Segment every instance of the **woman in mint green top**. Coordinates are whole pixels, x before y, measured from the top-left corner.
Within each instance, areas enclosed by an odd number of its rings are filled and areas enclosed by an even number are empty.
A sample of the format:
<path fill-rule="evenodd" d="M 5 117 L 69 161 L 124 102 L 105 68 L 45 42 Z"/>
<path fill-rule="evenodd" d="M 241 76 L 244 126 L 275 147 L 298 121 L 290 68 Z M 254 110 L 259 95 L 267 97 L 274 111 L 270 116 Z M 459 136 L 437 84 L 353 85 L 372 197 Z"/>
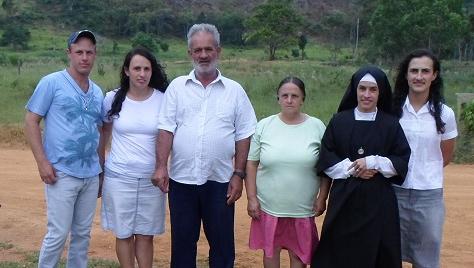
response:
<path fill-rule="evenodd" d="M 248 213 L 252 220 L 249 243 L 250 249 L 264 249 L 263 263 L 265 267 L 279 267 L 281 248 L 288 250 L 292 267 L 306 267 L 310 262 L 312 253 L 317 245 L 318 239 L 314 217 L 322 214 L 326 208 L 326 201 L 329 189 L 329 180 L 317 178 L 315 167 L 319 154 L 320 143 L 326 127 L 319 119 L 306 115 L 300 111 L 305 98 L 305 87 L 303 81 L 295 77 L 286 77 L 280 84 L 277 91 L 278 101 L 281 107 L 281 112 L 263 119 L 258 123 L 256 131 L 252 139 L 247 165 L 247 172 L 246 187 L 248 202 Z"/>

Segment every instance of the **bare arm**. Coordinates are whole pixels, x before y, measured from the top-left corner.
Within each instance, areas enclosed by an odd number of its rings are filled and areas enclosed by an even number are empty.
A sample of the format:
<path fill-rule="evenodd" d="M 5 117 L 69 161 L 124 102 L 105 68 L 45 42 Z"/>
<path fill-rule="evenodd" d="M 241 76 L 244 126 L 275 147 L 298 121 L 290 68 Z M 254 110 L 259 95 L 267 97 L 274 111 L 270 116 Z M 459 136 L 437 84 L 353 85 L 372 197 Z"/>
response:
<path fill-rule="evenodd" d="M 245 171 L 247 159 L 248 154 L 250 146 L 250 137 L 243 139 L 235 142 L 235 150 L 234 163 L 234 167 L 236 171 Z M 241 178 L 233 174 L 230 180 L 228 189 L 227 194 L 227 204 L 231 204 L 238 200 L 241 196 L 243 187 L 243 183 Z"/>
<path fill-rule="evenodd" d="M 245 180 L 245 185 L 248 203 L 247 204 L 247 210 L 249 216 L 255 219 L 259 219 L 260 209 L 260 205 L 257 198 L 256 180 L 256 176 L 257 170 L 259 163 L 259 161 L 255 161 L 247 160 L 246 170 L 247 176 Z"/>
<path fill-rule="evenodd" d="M 318 192 L 318 194 L 314 204 L 314 211 L 316 212 L 315 216 L 319 216 L 323 214 L 326 209 L 326 201 L 328 197 L 331 184 L 331 179 L 325 176 L 324 176 L 320 178 L 319 194 Z"/>
<path fill-rule="evenodd" d="M 100 136 L 98 149 L 99 161 L 102 169 L 102 173 L 99 174 L 99 185 L 98 198 L 101 197 L 102 193 L 102 188 L 104 177 L 104 170 L 105 156 L 106 148 L 109 143 L 111 135 L 113 124 L 114 123 L 108 122 L 103 122 L 103 123 L 102 127 L 98 130 L 100 131 Z"/>
<path fill-rule="evenodd" d="M 160 129 L 157 140 L 156 145 L 156 169 L 155 173 L 152 178 L 152 183 L 160 188 L 164 192 L 169 192 L 169 186 L 168 163 L 168 159 L 171 149 L 174 137 L 172 132 Z"/>
<path fill-rule="evenodd" d="M 56 175 L 54 169 L 49 161 L 46 157 L 43 147 L 41 133 L 40 123 L 42 119 L 42 116 L 28 111 L 25 116 L 25 134 L 27 139 L 29 143 L 38 167 L 39 174 L 43 182 L 47 184 L 54 184 L 56 181 Z"/>
<path fill-rule="evenodd" d="M 235 165 L 235 170 L 244 171 L 246 167 L 247 159 L 249 151 L 250 145 L 250 137 L 240 140 L 235 143 L 236 150 L 235 155 L 235 160 L 234 167 Z"/>
<path fill-rule="evenodd" d="M 441 141 L 440 145 L 443 159 L 443 167 L 447 166 L 452 160 L 453 158 L 455 146 L 455 138 L 451 139 Z"/>
<path fill-rule="evenodd" d="M 105 159 L 105 155 L 107 144 L 109 143 L 111 135 L 113 124 L 114 123 L 108 122 L 104 122 L 102 127 L 101 132 L 99 143 L 98 151 L 100 164 L 102 168 L 104 167 Z"/>

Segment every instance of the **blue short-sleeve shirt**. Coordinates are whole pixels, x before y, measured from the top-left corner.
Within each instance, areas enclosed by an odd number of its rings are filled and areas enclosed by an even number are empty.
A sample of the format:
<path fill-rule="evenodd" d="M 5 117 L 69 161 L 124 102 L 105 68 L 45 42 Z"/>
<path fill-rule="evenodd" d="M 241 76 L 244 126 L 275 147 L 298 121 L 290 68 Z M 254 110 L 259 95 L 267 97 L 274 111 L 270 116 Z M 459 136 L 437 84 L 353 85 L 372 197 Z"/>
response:
<path fill-rule="evenodd" d="M 83 92 L 75 81 L 66 70 L 47 75 L 41 79 L 26 106 L 29 111 L 44 117 L 43 145 L 46 156 L 55 169 L 74 177 L 83 178 L 95 176 L 101 172 L 97 151 L 99 136 L 98 128 L 101 124 L 101 107 L 103 99 L 103 93 L 99 86 L 89 80 L 89 88 L 87 93 Z"/>

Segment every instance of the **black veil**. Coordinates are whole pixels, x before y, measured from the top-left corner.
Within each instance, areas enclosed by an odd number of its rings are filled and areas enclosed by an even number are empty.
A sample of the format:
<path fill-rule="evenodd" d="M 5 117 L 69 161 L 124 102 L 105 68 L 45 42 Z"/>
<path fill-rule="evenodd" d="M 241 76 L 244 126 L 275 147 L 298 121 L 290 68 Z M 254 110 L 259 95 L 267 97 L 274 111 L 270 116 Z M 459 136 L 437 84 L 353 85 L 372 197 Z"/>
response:
<path fill-rule="evenodd" d="M 388 79 L 385 73 L 379 68 L 372 65 L 362 67 L 352 75 L 352 77 L 345 93 L 339 105 L 338 112 L 350 109 L 354 109 L 358 105 L 357 98 L 357 87 L 362 77 L 369 73 L 374 77 L 377 83 L 379 90 L 379 96 L 377 104 L 378 109 L 387 113 L 391 113 L 392 93 L 391 87 Z"/>

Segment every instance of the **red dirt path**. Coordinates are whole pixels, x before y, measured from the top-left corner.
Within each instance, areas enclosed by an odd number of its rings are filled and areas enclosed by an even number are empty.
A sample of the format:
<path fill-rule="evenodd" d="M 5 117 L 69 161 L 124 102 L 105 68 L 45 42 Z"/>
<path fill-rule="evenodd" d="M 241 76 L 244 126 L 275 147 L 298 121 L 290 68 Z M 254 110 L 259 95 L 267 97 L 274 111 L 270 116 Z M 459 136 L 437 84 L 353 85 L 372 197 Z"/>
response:
<path fill-rule="evenodd" d="M 0 261 L 9 260 L 18 260 L 23 257 L 22 251 L 39 251 L 41 240 L 45 232 L 45 206 L 43 190 L 43 184 L 39 178 L 34 160 L 30 151 L 26 149 L 6 149 L 0 147 L 0 209 L 0 245 L 4 243 L 13 244 L 14 248 L 8 249 L 0 247 Z M 445 195 L 447 212 L 442 253 L 442 267 L 474 267 L 474 165 L 451 165 L 446 168 L 445 175 Z M 251 251 L 247 245 L 250 220 L 246 212 L 246 198 L 241 198 L 237 203 L 235 228 L 236 232 L 236 267 L 261 267 L 261 251 Z M 100 227 L 100 220 L 97 213 L 94 222 L 89 256 L 94 257 L 115 260 L 114 239 L 113 234 L 103 231 Z M 155 238 L 155 267 L 166 267 L 169 260 L 170 250 L 169 222 L 167 218 L 166 233 Z M 206 259 L 208 248 L 206 239 L 202 234 L 199 244 L 198 259 L 202 260 Z M 288 267 L 286 255 L 281 267 Z M 321 224 L 322 216 L 316 220 L 319 228 Z"/>

